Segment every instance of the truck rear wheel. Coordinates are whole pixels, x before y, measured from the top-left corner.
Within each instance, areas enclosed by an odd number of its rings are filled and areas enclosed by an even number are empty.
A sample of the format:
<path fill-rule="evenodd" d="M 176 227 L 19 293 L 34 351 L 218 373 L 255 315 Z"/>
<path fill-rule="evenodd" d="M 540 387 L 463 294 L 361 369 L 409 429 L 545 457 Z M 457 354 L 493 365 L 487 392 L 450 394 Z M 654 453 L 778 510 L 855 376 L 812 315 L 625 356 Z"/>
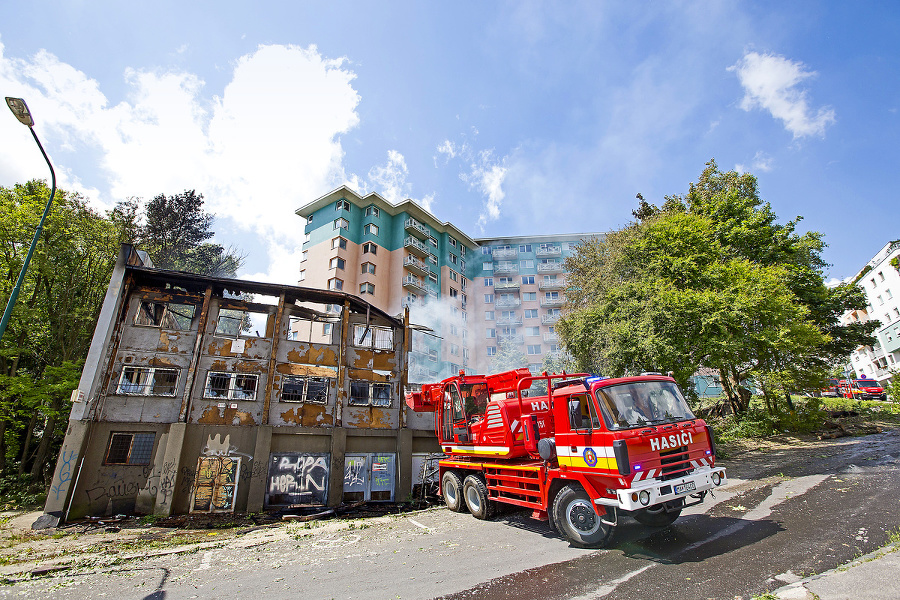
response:
<path fill-rule="evenodd" d="M 448 509 L 454 512 L 463 512 L 466 508 L 466 504 L 463 499 L 462 489 L 463 487 L 463 481 L 457 472 L 453 471 L 446 471 L 442 477 L 442 494 Z"/>
<path fill-rule="evenodd" d="M 634 518 L 640 523 L 647 526 L 658 527 L 663 527 L 671 524 L 681 515 L 681 508 L 667 513 L 664 503 L 659 505 L 639 510 L 633 514 Z"/>
<path fill-rule="evenodd" d="M 472 515 L 479 519 L 485 520 L 491 518 L 495 511 L 495 503 L 489 499 L 487 487 L 483 479 L 477 475 L 470 475 L 465 478 L 463 485 L 463 494 L 467 506 Z"/>
<path fill-rule="evenodd" d="M 605 546 L 611 536 L 613 527 L 602 522 L 586 492 L 579 486 L 567 485 L 560 490 L 555 499 L 552 507 L 554 522 L 559 529 L 569 541 L 572 546 L 583 548 L 599 548 Z"/>

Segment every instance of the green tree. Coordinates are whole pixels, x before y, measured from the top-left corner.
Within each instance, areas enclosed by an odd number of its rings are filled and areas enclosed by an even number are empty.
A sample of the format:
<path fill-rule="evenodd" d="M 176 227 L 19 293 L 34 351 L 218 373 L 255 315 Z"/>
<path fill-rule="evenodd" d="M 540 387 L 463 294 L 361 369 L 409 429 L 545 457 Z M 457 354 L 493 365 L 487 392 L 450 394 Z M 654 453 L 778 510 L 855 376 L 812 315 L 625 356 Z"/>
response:
<path fill-rule="evenodd" d="M 520 346 L 514 340 L 507 336 L 500 339 L 498 346 L 497 354 L 491 359 L 491 372 L 495 373 L 527 367 L 527 358 Z"/>
<path fill-rule="evenodd" d="M 108 216 L 142 248 L 148 252 L 157 268 L 177 270 L 218 277 L 235 277 L 245 257 L 233 248 L 226 248 L 218 244 L 207 242 L 214 234 L 210 229 L 215 217 L 203 209 L 203 196 L 192 189 L 169 197 L 161 193 L 146 203 L 141 219 L 138 200 L 132 199 L 120 202 Z"/>

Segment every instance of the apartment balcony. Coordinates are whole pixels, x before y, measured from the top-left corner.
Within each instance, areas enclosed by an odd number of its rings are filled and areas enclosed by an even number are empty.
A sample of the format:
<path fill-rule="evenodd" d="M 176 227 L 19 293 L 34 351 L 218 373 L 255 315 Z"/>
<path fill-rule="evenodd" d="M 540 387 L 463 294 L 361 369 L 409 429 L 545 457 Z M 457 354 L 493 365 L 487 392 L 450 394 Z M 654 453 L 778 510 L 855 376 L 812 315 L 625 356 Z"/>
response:
<path fill-rule="evenodd" d="M 416 219 L 410 217 L 405 220 L 405 231 L 422 240 L 426 240 L 432 236 L 428 228 Z"/>
<path fill-rule="evenodd" d="M 516 334 L 505 335 L 499 332 L 498 333 L 498 339 L 502 341 L 520 345 L 524 343 L 524 336 Z"/>
<path fill-rule="evenodd" d="M 495 291 L 518 291 L 522 285 L 517 281 L 511 281 L 509 282 L 495 282 L 494 287 Z"/>
<path fill-rule="evenodd" d="M 518 298 L 508 298 L 504 299 L 495 299 L 494 306 L 497 308 L 511 308 L 520 306 L 521 302 Z"/>
<path fill-rule="evenodd" d="M 548 290 L 548 291 L 565 289 L 566 285 L 566 280 L 563 278 L 558 278 L 554 280 L 541 280 L 539 283 L 539 289 L 542 290 Z"/>
<path fill-rule="evenodd" d="M 430 253 L 428 246 L 424 243 L 412 236 L 407 236 L 404 240 L 404 247 L 410 252 L 423 258 L 427 257 Z"/>
<path fill-rule="evenodd" d="M 522 317 L 513 316 L 511 317 L 503 317 L 496 319 L 496 323 L 498 326 L 509 325 L 522 325 L 523 321 Z"/>
<path fill-rule="evenodd" d="M 543 263 L 539 263 L 537 266 L 538 273 L 559 273 L 564 272 L 564 266 L 562 262 L 558 261 Z"/>
<path fill-rule="evenodd" d="M 403 278 L 402 282 L 402 286 L 406 289 L 415 292 L 422 293 L 426 293 L 427 289 L 423 282 L 418 278 L 412 275 L 408 275 Z"/>
<path fill-rule="evenodd" d="M 516 259 L 518 256 L 518 248 L 510 248 L 508 249 L 493 249 L 492 255 L 495 260 L 512 259 Z"/>
<path fill-rule="evenodd" d="M 562 251 L 560 246 L 551 246 L 549 247 L 539 247 L 535 253 L 538 258 L 543 258 L 558 257 L 562 255 Z"/>
<path fill-rule="evenodd" d="M 541 316 L 541 322 L 544 324 L 554 324 L 558 322 L 561 317 L 561 314 L 546 314 Z"/>
<path fill-rule="evenodd" d="M 426 286 L 425 289 L 427 294 L 433 298 L 437 298 L 438 296 L 438 292 L 436 288 L 432 286 Z"/>
<path fill-rule="evenodd" d="M 557 343 L 559 340 L 559 334 L 555 333 L 543 333 L 543 341 L 550 343 Z"/>
<path fill-rule="evenodd" d="M 541 307 L 562 307 L 565 303 L 565 297 L 559 297 L 557 298 L 541 298 L 540 303 Z"/>
<path fill-rule="evenodd" d="M 404 258 L 403 267 L 421 276 L 428 276 L 431 272 L 429 265 L 412 255 L 409 255 Z"/>
<path fill-rule="evenodd" d="M 517 263 L 513 262 L 506 262 L 503 261 L 495 263 L 494 268 L 494 274 L 514 273 L 518 273 L 518 267 Z"/>

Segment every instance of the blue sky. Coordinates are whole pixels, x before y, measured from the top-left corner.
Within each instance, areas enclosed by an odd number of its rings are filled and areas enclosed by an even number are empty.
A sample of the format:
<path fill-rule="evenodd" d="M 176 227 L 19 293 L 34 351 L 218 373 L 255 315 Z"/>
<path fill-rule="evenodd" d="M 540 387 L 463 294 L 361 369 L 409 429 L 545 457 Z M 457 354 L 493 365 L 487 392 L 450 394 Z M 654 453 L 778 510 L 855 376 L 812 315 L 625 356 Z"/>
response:
<path fill-rule="evenodd" d="M 830 278 L 854 275 L 886 242 L 899 238 L 900 208 L 894 185 L 900 160 L 900 8 L 893 2 L 327 2 L 36 2 L 0 5 L 0 93 L 26 98 L 63 188 L 80 191 L 100 210 L 120 199 L 198 189 L 217 216 L 216 239 L 250 253 L 242 276 L 295 284 L 304 223 L 292 211 L 346 182 L 362 193 L 375 191 L 394 201 L 410 197 L 474 237 L 611 230 L 628 223 L 638 191 L 652 203 L 686 191 L 712 157 L 722 169 L 748 170 L 758 177 L 761 194 L 783 221 L 802 215 L 801 228 L 825 233 Z M 0 116 L 0 186 L 48 175 L 28 131 L 8 113 Z"/>

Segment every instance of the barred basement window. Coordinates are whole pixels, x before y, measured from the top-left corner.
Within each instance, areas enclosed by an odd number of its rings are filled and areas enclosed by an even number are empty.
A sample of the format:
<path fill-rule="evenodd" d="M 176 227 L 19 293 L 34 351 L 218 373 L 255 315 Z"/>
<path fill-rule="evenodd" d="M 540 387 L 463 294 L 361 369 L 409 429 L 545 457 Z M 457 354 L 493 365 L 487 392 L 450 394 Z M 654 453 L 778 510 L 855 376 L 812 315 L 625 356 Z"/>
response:
<path fill-rule="evenodd" d="M 126 465 L 149 465 L 154 444 L 155 433 L 112 433 L 104 462 L 107 465 L 115 464 Z"/>
<path fill-rule="evenodd" d="M 209 372 L 207 378 L 204 394 L 205 398 L 239 399 L 242 400 L 253 400 L 255 397 L 258 379 L 258 375 L 254 374 L 222 373 L 220 372 Z"/>
<path fill-rule="evenodd" d="M 354 405 L 368 405 L 380 407 L 391 407 L 391 384 L 387 383 L 376 383 L 365 381 L 351 381 L 349 404 Z"/>
<path fill-rule="evenodd" d="M 379 350 L 393 350 L 393 329 L 387 327 L 371 326 L 367 329 L 365 325 L 356 323 L 353 327 L 353 343 L 355 346 L 368 347 L 373 347 Z"/>
<path fill-rule="evenodd" d="M 284 376 L 282 384 L 282 391 L 281 400 L 287 402 L 299 402 L 323 404 L 327 403 L 328 397 L 328 390 L 333 380 L 325 377 Z"/>
<path fill-rule="evenodd" d="M 146 367 L 139 367 L 125 366 L 121 374 L 117 391 L 117 394 L 155 396 L 175 396 L 178 374 L 178 369 Z"/>
<path fill-rule="evenodd" d="M 159 302 L 142 301 L 134 320 L 135 325 L 158 327 L 166 329 L 190 330 L 196 307 L 190 304 L 165 303 Z"/>

